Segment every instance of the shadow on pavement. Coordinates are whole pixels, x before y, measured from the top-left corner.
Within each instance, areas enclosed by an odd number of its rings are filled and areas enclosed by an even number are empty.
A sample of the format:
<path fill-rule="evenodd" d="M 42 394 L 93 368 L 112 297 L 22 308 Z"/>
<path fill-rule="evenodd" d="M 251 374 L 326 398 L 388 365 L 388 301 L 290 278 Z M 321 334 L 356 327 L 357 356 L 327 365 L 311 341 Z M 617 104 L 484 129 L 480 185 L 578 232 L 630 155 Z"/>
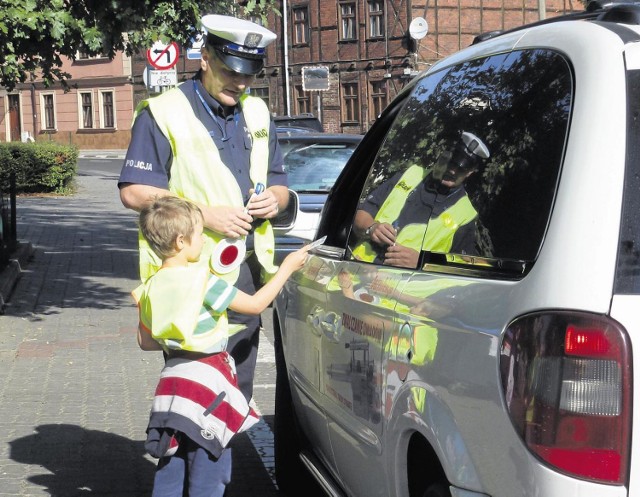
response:
<path fill-rule="evenodd" d="M 148 495 L 151 491 L 155 469 L 155 464 L 144 458 L 144 442 L 134 441 L 118 435 L 67 424 L 49 424 L 37 426 L 34 434 L 10 442 L 10 458 L 19 463 L 42 466 L 43 474 L 28 477 L 29 482 L 45 487 L 52 497 L 70 497 L 86 495 L 121 496 Z"/>
<path fill-rule="evenodd" d="M 127 211 L 104 213 L 94 206 L 88 206 L 84 211 L 76 205 L 77 199 L 62 200 L 56 199 L 25 200 L 21 202 L 19 210 L 20 227 L 19 238 L 31 242 L 35 250 L 32 259 L 26 266 L 7 309 L 7 315 L 37 319 L 50 314 L 57 314 L 63 309 L 116 309 L 134 304 L 129 292 L 138 284 L 137 242 L 137 230 L 134 216 Z M 123 289 L 121 280 L 128 280 L 128 284 Z"/>

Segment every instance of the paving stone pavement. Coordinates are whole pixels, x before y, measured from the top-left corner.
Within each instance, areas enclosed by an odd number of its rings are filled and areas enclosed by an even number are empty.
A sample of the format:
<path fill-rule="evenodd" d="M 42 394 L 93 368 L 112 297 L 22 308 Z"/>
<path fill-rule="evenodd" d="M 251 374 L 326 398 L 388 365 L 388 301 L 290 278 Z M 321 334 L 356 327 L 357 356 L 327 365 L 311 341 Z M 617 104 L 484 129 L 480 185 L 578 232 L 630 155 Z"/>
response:
<path fill-rule="evenodd" d="M 19 197 L 17 207 L 18 239 L 31 243 L 34 251 L 0 317 L 0 360 L 3 368 L 0 383 L 0 496 L 52 496 L 56 497 L 97 496 L 129 497 L 150 495 L 156 461 L 144 454 L 143 442 L 150 403 L 162 362 L 161 354 L 140 351 L 135 342 L 136 311 L 129 293 L 137 283 L 135 213 L 122 208 L 117 196 L 116 177 L 80 173 L 77 179 L 77 193 L 68 197 Z M 279 496 L 273 482 L 273 453 L 271 431 L 275 366 L 268 342 L 262 337 L 258 369 L 255 400 L 264 417 L 249 433 L 239 435 L 233 442 L 234 473 L 226 497 Z"/>

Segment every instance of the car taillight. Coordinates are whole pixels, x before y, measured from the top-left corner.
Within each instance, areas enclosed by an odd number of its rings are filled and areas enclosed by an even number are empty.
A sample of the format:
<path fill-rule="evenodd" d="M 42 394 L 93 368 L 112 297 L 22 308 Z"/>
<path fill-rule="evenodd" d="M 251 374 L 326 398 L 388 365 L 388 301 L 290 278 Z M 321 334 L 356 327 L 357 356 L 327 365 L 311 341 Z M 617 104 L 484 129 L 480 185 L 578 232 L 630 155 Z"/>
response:
<path fill-rule="evenodd" d="M 626 332 L 618 323 L 607 317 L 576 312 L 541 312 L 520 317 L 509 325 L 502 339 L 500 370 L 505 403 L 515 428 L 530 450 L 549 465 L 564 473 L 595 481 L 612 484 L 626 484 L 630 447 L 631 393 L 631 353 Z"/>

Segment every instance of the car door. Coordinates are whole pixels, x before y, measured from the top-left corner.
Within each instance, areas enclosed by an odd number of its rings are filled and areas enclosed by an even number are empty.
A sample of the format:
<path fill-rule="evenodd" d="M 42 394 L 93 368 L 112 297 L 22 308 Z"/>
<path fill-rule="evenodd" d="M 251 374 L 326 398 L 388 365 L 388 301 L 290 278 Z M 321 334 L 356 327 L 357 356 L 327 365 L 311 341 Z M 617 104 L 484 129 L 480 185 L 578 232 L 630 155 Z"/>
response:
<path fill-rule="evenodd" d="M 289 280 L 284 294 L 286 298 L 285 305 L 279 306 L 280 312 L 284 311 L 283 340 L 293 400 L 296 410 L 296 419 L 315 453 L 329 469 L 334 467 L 334 457 L 326 426 L 325 411 L 323 406 L 325 402 L 320 381 L 321 371 L 320 352 L 324 334 L 323 330 L 327 325 L 325 286 L 335 273 L 336 263 L 329 257 L 313 256 L 302 270 L 294 274 Z"/>
<path fill-rule="evenodd" d="M 356 202 L 350 201 L 347 215 L 342 207 L 341 225 L 324 228 L 322 221 L 319 230 L 335 237 L 327 242 L 335 244 L 346 243 L 345 260 L 336 266 L 336 271 L 326 286 L 327 311 L 336 314 L 336 326 L 321 340 L 321 388 L 330 403 L 327 408 L 327 425 L 335 459 L 335 467 L 345 488 L 351 495 L 384 496 L 393 493 L 384 440 L 387 418 L 392 408 L 394 389 L 399 389 L 410 367 L 410 338 L 396 313 L 397 299 L 417 269 L 420 247 L 413 251 L 414 259 L 396 265 L 384 260 L 384 250 L 377 253 L 363 246 L 371 242 L 369 230 L 357 225 L 358 215 L 367 199 L 392 191 L 395 183 L 410 196 L 405 174 L 415 176 L 418 161 L 429 162 L 445 149 L 441 146 L 416 150 L 413 136 L 402 137 L 399 133 L 409 125 L 415 126 L 410 117 L 427 97 L 437 92 L 443 73 L 430 78 L 409 96 L 411 89 L 388 109 L 374 128 L 365 138 L 360 148 L 369 151 L 366 163 L 356 151 L 345 172 L 339 179 L 323 220 L 332 213 L 333 203 L 344 205 L 336 196 L 357 197 Z M 428 223 L 411 222 L 413 238 L 424 239 Z M 366 175 L 350 166 L 359 159 L 367 164 Z M 348 184 L 352 191 L 341 193 L 343 186 Z"/>
<path fill-rule="evenodd" d="M 400 293 L 416 268 L 417 258 L 412 266 L 396 267 L 354 258 L 354 250 L 358 244 L 352 236 L 347 241 L 360 200 L 386 176 L 391 176 L 399 170 L 410 167 L 412 163 L 396 164 L 395 170 L 389 168 L 390 162 L 395 162 L 389 148 L 395 142 L 392 138 L 380 146 L 389 133 L 393 133 L 392 123 L 402 119 L 401 110 L 405 102 L 401 96 L 394 106 L 389 107 L 363 141 L 337 182 L 338 188 L 330 195 L 331 205 L 343 205 L 338 214 L 338 222 L 324 228 L 321 221 L 320 230 L 328 235 L 327 245 L 347 247 L 343 260 L 334 262 L 335 272 L 325 286 L 327 303 L 323 313 L 333 325 L 325 329 L 321 342 L 321 388 L 327 403 L 327 426 L 335 460 L 334 470 L 339 476 L 342 484 L 351 495 L 381 496 L 390 494 L 388 471 L 383 448 L 385 413 L 389 411 L 385 371 L 390 350 L 397 350 L 396 294 Z M 349 183 L 351 191 L 340 198 L 335 198 L 345 181 Z M 337 220 L 331 206 L 322 221 L 326 223 L 327 218 Z M 431 92 L 437 85 L 436 78 L 432 78 Z M 349 212 L 343 207 L 349 203 Z"/>
<path fill-rule="evenodd" d="M 288 343 L 299 342 L 294 346 L 300 353 L 287 353 L 288 364 L 309 377 L 318 378 L 312 389 L 314 399 L 303 408 L 305 417 L 320 407 L 321 414 L 327 416 L 326 425 L 305 420 L 305 434 L 310 436 L 315 451 L 339 481 L 355 495 L 375 495 L 385 490 L 380 488 L 371 493 L 352 483 L 352 468 L 345 464 L 341 452 L 352 454 L 354 450 L 361 451 L 352 461 L 359 465 L 365 456 L 370 479 L 385 484 L 380 458 L 382 428 L 383 396 L 382 373 L 384 368 L 383 359 L 388 343 L 387 334 L 393 320 L 393 293 L 409 270 L 391 276 L 370 266 L 360 271 L 361 263 L 345 260 L 347 234 L 358 198 L 357 194 L 335 195 L 329 192 L 330 210 L 321 219 L 321 231 L 317 237 L 328 236 L 325 245 L 317 248 L 304 269 L 293 276 L 287 285 L 286 295 L 290 296 L 287 313 Z M 379 145 L 380 136 L 385 133 L 398 109 L 389 108 L 378 120 L 369 132 L 367 140 L 356 149 L 345 169 L 336 182 L 346 182 L 359 191 L 368 175 L 368 168 Z M 327 429 L 324 440 L 320 432 Z"/>
<path fill-rule="evenodd" d="M 344 261 L 336 265 L 336 272 L 326 286 L 327 303 L 325 325 L 321 345 L 321 387 L 327 402 L 327 425 L 336 463 L 336 470 L 345 486 L 353 495 L 385 495 L 384 478 L 377 478 L 385 473 L 382 454 L 384 399 L 384 361 L 389 345 L 390 333 L 394 326 L 394 293 L 409 275 L 410 271 L 363 265 L 358 262 Z M 365 459 L 370 477 L 365 480 L 351 478 L 357 469 L 352 466 L 360 463 Z M 359 457 L 352 457 L 355 451 Z"/>
<path fill-rule="evenodd" d="M 570 105 L 566 90 L 571 82 L 566 62 L 559 55 L 543 50 L 503 53 L 450 66 L 416 80 L 385 113 L 377 127 L 369 132 L 333 189 L 319 227 L 319 235 L 328 234 L 328 245 L 345 248 L 344 261 L 334 261 L 334 273 L 326 284 L 327 306 L 322 312 L 332 314 L 332 326 L 320 341 L 321 389 L 327 401 L 327 427 L 340 480 L 349 493 L 359 496 L 393 495 L 396 491 L 392 465 L 399 441 L 386 438 L 399 391 L 410 384 L 419 386 L 401 402 L 412 402 L 415 416 L 425 415 L 429 384 L 449 389 L 487 389 L 485 397 L 496 401 L 495 376 L 499 333 L 506 316 L 489 310 L 500 305 L 510 288 L 508 281 L 526 274 L 528 260 L 534 260 L 542 240 L 557 178 Z M 462 142 L 471 135 L 475 149 L 482 142 L 482 162 L 460 183 L 448 186 L 436 176 L 437 166 L 455 161 Z M 452 423 L 427 429 L 445 436 L 449 426 L 454 450 L 443 450 L 442 458 L 466 453 Z M 383 244 L 372 226 L 386 223 L 396 232 L 396 242 Z M 397 263 L 392 256 L 406 240 L 412 256 Z M 523 124 L 507 112 L 517 107 L 533 117 Z M 369 226 L 360 224 L 360 212 L 369 209 Z M 543 129 L 557 131 L 549 134 L 544 147 L 539 146 Z M 488 296 L 494 298 L 486 307 L 473 309 Z M 533 178 L 526 175 L 528 164 L 537 166 Z M 531 81 L 531 87 L 521 88 L 513 81 Z M 554 89 L 546 93 L 536 92 L 537 85 Z M 473 465 L 459 457 L 465 471 Z M 537 123 L 533 132 L 525 124 Z"/>

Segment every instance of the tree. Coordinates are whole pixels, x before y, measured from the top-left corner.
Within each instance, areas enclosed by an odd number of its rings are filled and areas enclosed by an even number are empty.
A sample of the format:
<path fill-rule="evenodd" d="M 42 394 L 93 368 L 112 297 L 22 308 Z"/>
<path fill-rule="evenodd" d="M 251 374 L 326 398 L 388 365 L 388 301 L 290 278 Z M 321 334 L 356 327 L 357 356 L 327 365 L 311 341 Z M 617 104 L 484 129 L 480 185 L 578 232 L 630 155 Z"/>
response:
<path fill-rule="evenodd" d="M 60 80 L 65 86 L 70 74 L 62 72 L 62 56 L 74 59 L 79 50 L 89 55 L 101 54 L 112 59 L 119 50 L 131 55 L 138 50 L 149 47 L 157 40 L 174 41 L 185 46 L 200 27 L 198 22 L 202 14 L 217 13 L 260 16 L 265 22 L 267 11 L 275 11 L 276 0 L 244 0 L 237 3 L 233 0 L 23 0 L 0 0 L 0 46 L 4 47 L 0 53 L 0 85 L 11 91 L 16 85 L 37 77 L 41 78 L 47 87 Z"/>

